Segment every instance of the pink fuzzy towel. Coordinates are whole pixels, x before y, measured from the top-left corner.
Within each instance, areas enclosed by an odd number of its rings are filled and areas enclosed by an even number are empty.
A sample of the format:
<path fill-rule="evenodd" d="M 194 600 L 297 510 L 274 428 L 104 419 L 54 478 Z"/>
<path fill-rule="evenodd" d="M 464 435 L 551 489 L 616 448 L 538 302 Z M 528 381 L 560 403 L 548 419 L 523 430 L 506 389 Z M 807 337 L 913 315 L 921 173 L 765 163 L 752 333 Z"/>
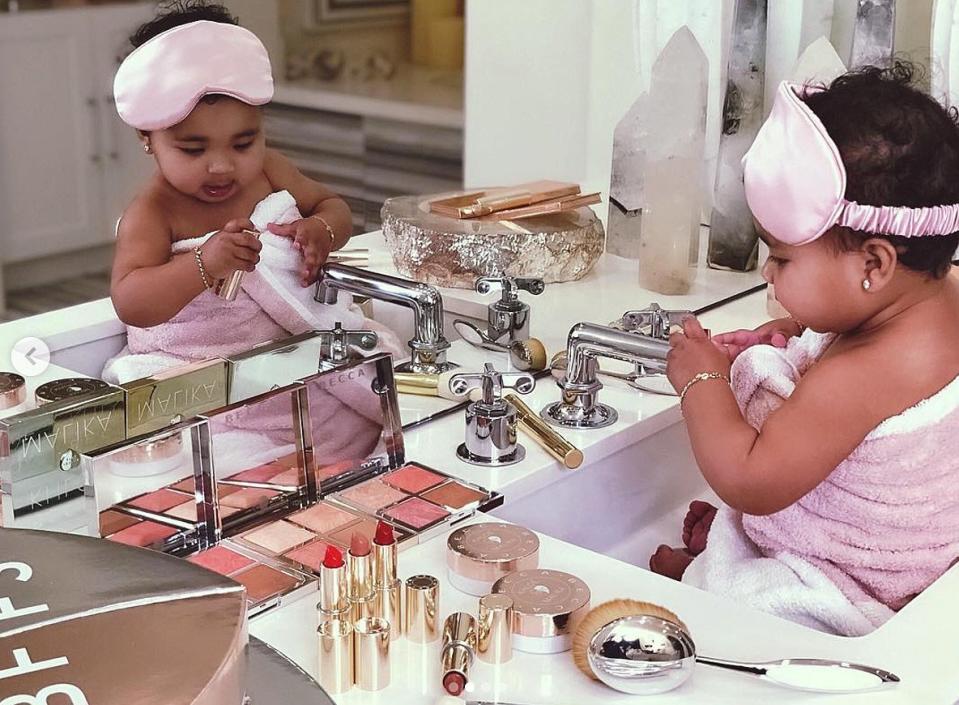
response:
<path fill-rule="evenodd" d="M 115 357 L 107 362 L 102 375 L 107 382 L 120 383 L 140 378 L 186 362 L 198 361 L 240 353 L 266 341 L 275 340 L 315 329 L 330 329 L 337 320 L 347 329 L 374 329 L 381 336 L 379 349 L 397 355 L 404 353 L 392 331 L 364 317 L 361 311 L 344 295 L 336 305 L 326 305 L 313 301 L 313 287 L 304 288 L 299 285 L 297 273 L 301 265 L 301 256 L 294 248 L 291 240 L 267 232 L 267 223 L 290 223 L 302 217 L 293 198 L 286 190 L 272 194 L 259 203 L 250 218 L 261 234 L 261 260 L 254 272 L 245 274 L 241 290 L 233 302 L 226 301 L 205 290 L 168 322 L 148 328 L 127 327 L 127 346 Z M 206 241 L 213 233 L 198 238 L 176 241 L 173 246 L 173 252 L 186 252 Z"/>
<path fill-rule="evenodd" d="M 729 592 L 772 612 L 843 634 L 865 633 L 885 620 L 945 572 L 959 555 L 959 456 L 952 445 L 959 434 L 959 376 L 933 396 L 881 423 L 822 483 L 790 507 L 769 516 L 742 515 L 723 506 L 711 531 L 706 551 L 694 561 L 683 580 L 709 590 Z M 766 418 L 786 400 L 805 373 L 835 338 L 809 331 L 783 349 L 760 345 L 742 352 L 732 367 L 733 388 L 747 422 L 760 430 Z"/>

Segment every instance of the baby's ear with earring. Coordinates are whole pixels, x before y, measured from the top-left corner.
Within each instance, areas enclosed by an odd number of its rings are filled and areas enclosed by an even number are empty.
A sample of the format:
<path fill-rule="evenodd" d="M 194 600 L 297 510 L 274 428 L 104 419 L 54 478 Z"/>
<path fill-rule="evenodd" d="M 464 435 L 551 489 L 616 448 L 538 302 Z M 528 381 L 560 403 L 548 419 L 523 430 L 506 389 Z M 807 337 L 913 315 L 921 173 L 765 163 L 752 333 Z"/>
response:
<path fill-rule="evenodd" d="M 152 145 L 150 139 L 150 134 L 141 130 L 137 130 L 138 136 L 142 143 L 143 149 L 146 154 L 153 154 Z"/>
<path fill-rule="evenodd" d="M 894 273 L 898 262 L 898 254 L 894 245 L 887 240 L 879 238 L 871 238 L 863 243 L 862 248 L 864 255 L 864 269 L 862 283 L 862 289 L 867 292 L 880 289 L 890 280 Z"/>

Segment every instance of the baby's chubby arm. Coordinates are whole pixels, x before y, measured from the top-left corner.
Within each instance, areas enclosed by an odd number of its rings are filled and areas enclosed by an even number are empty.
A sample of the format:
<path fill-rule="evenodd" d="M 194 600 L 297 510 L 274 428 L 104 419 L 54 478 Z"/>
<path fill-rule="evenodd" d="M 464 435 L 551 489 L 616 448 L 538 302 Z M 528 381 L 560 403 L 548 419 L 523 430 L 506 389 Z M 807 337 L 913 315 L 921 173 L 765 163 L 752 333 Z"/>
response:
<path fill-rule="evenodd" d="M 802 334 L 802 327 L 797 321 L 791 318 L 782 318 L 769 321 L 753 329 L 742 329 L 712 336 L 713 343 L 728 353 L 731 360 L 741 352 L 752 345 L 765 344 L 781 348 L 786 346 L 789 338 Z"/>
<path fill-rule="evenodd" d="M 144 199 L 137 199 L 125 212 L 119 226 L 111 279 L 111 297 L 119 318 L 126 324 L 139 327 L 149 327 L 169 321 L 206 288 L 193 252 L 171 254 L 172 234 L 160 210 Z M 259 260 L 260 242 L 242 230 L 254 228 L 248 220 L 233 220 L 201 247 L 203 265 L 209 282 L 224 278 L 237 269 L 252 271 Z"/>
<path fill-rule="evenodd" d="M 318 269 L 327 259 L 330 252 L 342 248 L 349 240 L 352 234 L 352 214 L 345 201 L 323 185 L 303 175 L 285 156 L 273 150 L 268 150 L 264 166 L 266 176 L 275 190 L 286 190 L 291 193 L 304 217 L 297 221 L 285 225 L 273 224 L 268 225 L 270 232 L 293 239 L 295 246 L 302 252 L 304 261 L 300 277 L 302 286 L 307 286 L 316 280 Z"/>
<path fill-rule="evenodd" d="M 729 384 L 715 380 L 699 382 L 690 387 L 682 405 L 694 455 L 707 482 L 727 504 L 745 513 L 757 515 L 771 514 L 790 506 L 822 482 L 862 441 L 882 419 L 882 412 L 872 405 L 866 392 L 875 381 L 871 369 L 855 352 L 820 361 L 807 372 L 790 397 L 767 420 L 759 433 L 744 420 Z M 729 358 L 710 341 L 694 319 L 684 326 L 686 332 L 673 335 L 667 373 L 678 391 L 697 373 L 705 371 L 729 372 Z"/>

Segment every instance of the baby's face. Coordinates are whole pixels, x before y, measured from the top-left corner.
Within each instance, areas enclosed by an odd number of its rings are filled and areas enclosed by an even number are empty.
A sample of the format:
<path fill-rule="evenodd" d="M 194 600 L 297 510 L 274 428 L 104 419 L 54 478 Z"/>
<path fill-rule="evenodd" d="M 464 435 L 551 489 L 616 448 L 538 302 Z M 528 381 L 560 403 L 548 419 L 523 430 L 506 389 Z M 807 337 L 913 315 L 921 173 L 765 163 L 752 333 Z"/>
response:
<path fill-rule="evenodd" d="M 150 140 L 161 173 L 172 186 L 182 193 L 208 203 L 226 202 L 262 174 L 265 155 L 265 140 L 262 129 L 260 109 L 227 96 L 218 96 L 212 103 L 202 99 L 184 121 L 170 128 L 150 133 Z"/>
<path fill-rule="evenodd" d="M 763 278 L 775 287 L 776 300 L 795 318 L 818 332 L 846 332 L 860 325 L 868 313 L 856 303 L 861 300 L 862 267 L 859 252 L 838 252 L 823 237 L 802 246 L 790 246 L 779 242 L 760 230 L 762 238 L 770 248 L 770 254 L 762 270 Z"/>

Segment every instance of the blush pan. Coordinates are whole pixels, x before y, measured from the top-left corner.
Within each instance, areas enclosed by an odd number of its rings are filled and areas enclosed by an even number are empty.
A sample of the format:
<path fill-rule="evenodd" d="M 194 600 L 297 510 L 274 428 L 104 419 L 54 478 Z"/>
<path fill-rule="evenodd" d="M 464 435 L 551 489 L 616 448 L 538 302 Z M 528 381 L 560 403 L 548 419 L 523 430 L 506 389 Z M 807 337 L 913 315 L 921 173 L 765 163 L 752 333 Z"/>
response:
<path fill-rule="evenodd" d="M 316 538 L 313 533 L 294 524 L 286 521 L 280 520 L 260 527 L 245 533 L 239 537 L 244 541 L 266 549 L 276 554 L 281 554 L 293 548 Z"/>
<path fill-rule="evenodd" d="M 415 496 L 380 512 L 386 517 L 418 531 L 422 530 L 445 519 L 450 514 L 436 505 Z"/>
<path fill-rule="evenodd" d="M 190 499 L 188 496 L 168 489 L 162 489 L 157 491 L 137 497 L 126 502 L 127 505 L 148 511 L 161 513 Z"/>
<path fill-rule="evenodd" d="M 138 518 L 124 513 L 111 510 L 100 512 L 99 518 L 100 536 L 109 536 L 142 521 Z"/>
<path fill-rule="evenodd" d="M 471 504 L 478 503 L 488 498 L 487 494 L 453 481 L 444 484 L 424 492 L 420 496 L 451 511 L 457 511 Z"/>
<path fill-rule="evenodd" d="M 267 482 L 286 469 L 285 467 L 277 464 L 270 463 L 246 470 L 236 474 L 232 475 L 225 479 L 248 482 Z"/>
<path fill-rule="evenodd" d="M 357 523 L 351 524 L 331 534 L 330 538 L 335 543 L 346 546 L 350 545 L 353 533 L 359 533 L 372 542 L 375 535 L 377 521 L 373 519 L 365 519 Z"/>
<path fill-rule="evenodd" d="M 392 472 L 383 479 L 385 483 L 411 494 L 416 494 L 444 482 L 445 478 L 430 471 L 415 465 L 407 465 Z"/>
<path fill-rule="evenodd" d="M 233 576 L 233 579 L 245 586 L 247 590 L 247 596 L 250 601 L 257 602 L 283 594 L 298 586 L 299 581 L 291 576 L 265 565 L 257 565 Z"/>
<path fill-rule="evenodd" d="M 133 546 L 148 547 L 161 541 L 177 533 L 178 529 L 150 521 L 143 521 L 124 529 L 108 537 L 109 540 Z"/>
<path fill-rule="evenodd" d="M 270 499 L 280 494 L 279 492 L 272 490 L 253 488 L 243 488 L 229 493 L 225 496 L 221 493 L 219 497 L 220 504 L 241 509 L 247 509 L 260 506 L 264 507 L 268 504 Z M 229 487 L 229 485 L 218 484 L 218 489 L 224 487 Z"/>
<path fill-rule="evenodd" d="M 342 491 L 337 494 L 339 498 L 364 510 L 372 513 L 382 508 L 396 503 L 408 497 L 405 493 L 376 479 L 372 479 Z"/>
<path fill-rule="evenodd" d="M 187 558 L 188 561 L 225 576 L 229 576 L 234 573 L 255 563 L 253 560 L 221 546 L 216 546 L 200 553 Z"/>
<path fill-rule="evenodd" d="M 289 517 L 289 520 L 320 534 L 327 534 L 358 520 L 358 516 L 324 502 L 322 502 L 309 508 L 296 513 Z"/>

